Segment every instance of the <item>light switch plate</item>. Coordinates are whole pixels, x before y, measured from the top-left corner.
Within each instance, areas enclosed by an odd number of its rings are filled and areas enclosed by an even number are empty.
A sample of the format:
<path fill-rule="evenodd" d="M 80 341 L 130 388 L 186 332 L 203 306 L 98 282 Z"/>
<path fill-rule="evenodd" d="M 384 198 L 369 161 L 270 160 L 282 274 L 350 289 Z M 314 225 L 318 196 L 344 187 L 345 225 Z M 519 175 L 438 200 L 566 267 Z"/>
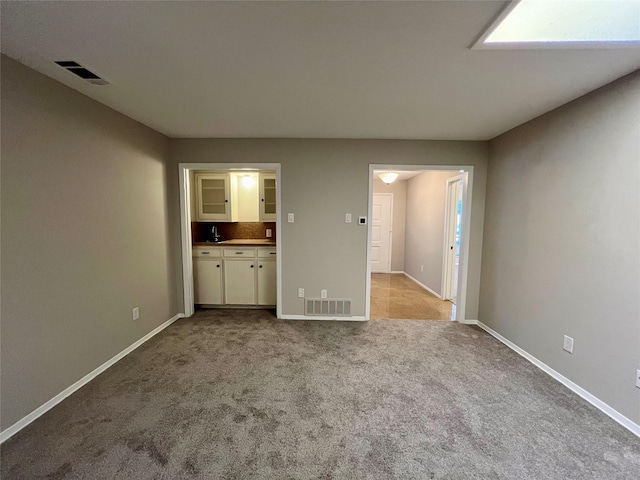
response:
<path fill-rule="evenodd" d="M 272 237 L 272 230 L 270 229 L 266 229 L 266 237 L 268 238 Z"/>
<path fill-rule="evenodd" d="M 564 335 L 563 349 L 569 353 L 573 353 L 574 338 L 573 340 L 573 338 L 566 335 Z"/>
<path fill-rule="evenodd" d="M 351 213 L 346 213 L 345 216 L 345 223 L 351 223 L 352 221 L 352 217 Z"/>
<path fill-rule="evenodd" d="M 288 213 L 288 223 L 294 223 L 294 213 Z"/>

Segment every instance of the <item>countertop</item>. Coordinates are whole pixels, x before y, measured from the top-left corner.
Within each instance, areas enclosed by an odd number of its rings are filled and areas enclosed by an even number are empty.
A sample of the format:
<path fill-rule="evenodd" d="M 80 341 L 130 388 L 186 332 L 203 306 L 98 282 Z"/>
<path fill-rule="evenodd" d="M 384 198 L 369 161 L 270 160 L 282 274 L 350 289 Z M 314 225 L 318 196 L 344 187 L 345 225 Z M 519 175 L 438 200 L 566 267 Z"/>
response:
<path fill-rule="evenodd" d="M 207 247 L 218 246 L 253 246 L 274 247 L 276 246 L 276 242 L 269 239 L 234 239 L 218 242 L 195 242 L 192 246 L 203 246 Z"/>

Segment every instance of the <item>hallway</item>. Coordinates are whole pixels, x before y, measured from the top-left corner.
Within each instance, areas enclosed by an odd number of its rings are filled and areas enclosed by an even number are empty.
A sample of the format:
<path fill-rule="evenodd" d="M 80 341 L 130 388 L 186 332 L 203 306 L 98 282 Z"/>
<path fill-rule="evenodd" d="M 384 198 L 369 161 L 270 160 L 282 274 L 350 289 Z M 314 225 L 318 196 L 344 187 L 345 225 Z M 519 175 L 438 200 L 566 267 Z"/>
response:
<path fill-rule="evenodd" d="M 408 319 L 451 320 L 452 303 L 441 300 L 427 291 L 403 274 L 395 274 L 373 273 L 371 277 L 371 306 L 370 319 Z"/>

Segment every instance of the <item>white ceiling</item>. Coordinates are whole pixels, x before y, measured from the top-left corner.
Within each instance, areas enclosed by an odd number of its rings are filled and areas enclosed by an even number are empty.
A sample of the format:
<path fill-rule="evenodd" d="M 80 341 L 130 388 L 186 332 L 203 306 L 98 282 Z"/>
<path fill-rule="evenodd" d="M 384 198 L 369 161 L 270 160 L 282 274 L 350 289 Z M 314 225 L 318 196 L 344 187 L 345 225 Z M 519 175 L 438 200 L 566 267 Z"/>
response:
<path fill-rule="evenodd" d="M 468 48 L 503 7 L 501 1 L 353 2 L 9 2 L 1 2 L 1 52 L 169 136 L 184 137 L 396 138 L 486 140 L 639 68 L 640 48 L 545 50 L 472 50 Z M 74 60 L 110 81 L 110 86 L 92 86 L 53 64 L 54 60 Z"/>

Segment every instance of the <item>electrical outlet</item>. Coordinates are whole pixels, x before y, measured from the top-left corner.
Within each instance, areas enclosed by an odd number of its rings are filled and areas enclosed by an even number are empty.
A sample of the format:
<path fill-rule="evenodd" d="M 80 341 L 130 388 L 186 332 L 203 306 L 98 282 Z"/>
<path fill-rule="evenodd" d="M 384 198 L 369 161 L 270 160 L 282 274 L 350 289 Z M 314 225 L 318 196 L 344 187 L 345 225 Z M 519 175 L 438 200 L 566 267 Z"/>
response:
<path fill-rule="evenodd" d="M 321 292 L 321 299 L 326 299 L 327 297 L 327 291 L 326 289 L 322 289 Z"/>
<path fill-rule="evenodd" d="M 640 369 L 637 369 L 636 374 L 635 386 L 638 388 L 640 388 Z"/>
<path fill-rule="evenodd" d="M 421 265 L 420 268 L 420 272 L 423 272 L 424 270 L 424 266 Z"/>
<path fill-rule="evenodd" d="M 563 349 L 569 353 L 573 354 L 573 350 L 574 340 L 573 338 L 566 335 L 564 335 Z"/>
<path fill-rule="evenodd" d="M 304 288 L 299 288 L 298 291 L 298 298 L 304 298 Z"/>
<path fill-rule="evenodd" d="M 352 214 L 350 213 L 346 213 L 345 216 L 345 223 L 351 223 L 352 221 Z"/>
<path fill-rule="evenodd" d="M 266 237 L 268 238 L 272 237 L 272 230 L 270 229 L 266 229 Z"/>
<path fill-rule="evenodd" d="M 139 319 L 139 307 L 134 307 L 132 311 L 132 317 L 134 321 L 138 319 Z"/>
<path fill-rule="evenodd" d="M 288 213 L 288 223 L 294 223 L 294 213 Z"/>

